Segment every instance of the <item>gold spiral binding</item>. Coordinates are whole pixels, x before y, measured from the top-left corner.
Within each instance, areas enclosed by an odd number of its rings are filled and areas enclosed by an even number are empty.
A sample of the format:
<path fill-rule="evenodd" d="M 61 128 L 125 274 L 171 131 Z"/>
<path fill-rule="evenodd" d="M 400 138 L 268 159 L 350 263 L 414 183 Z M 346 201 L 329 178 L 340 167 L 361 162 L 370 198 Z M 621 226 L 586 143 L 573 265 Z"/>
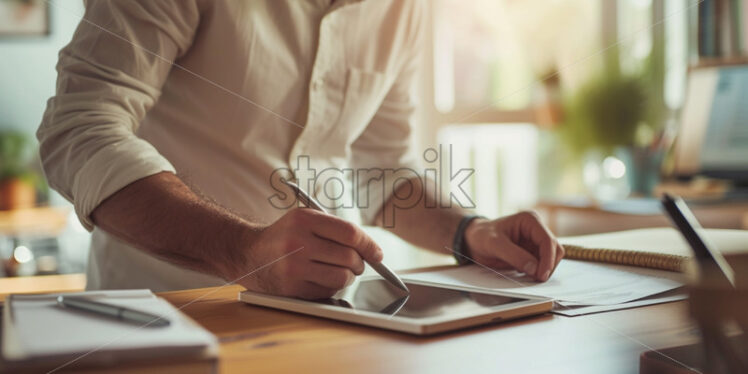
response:
<path fill-rule="evenodd" d="M 685 256 L 649 252 L 643 251 L 621 250 L 605 248 L 590 248 L 573 245 L 563 245 L 566 253 L 564 258 L 569 259 L 625 265 L 680 272 L 684 271 L 685 264 L 689 257 Z"/>

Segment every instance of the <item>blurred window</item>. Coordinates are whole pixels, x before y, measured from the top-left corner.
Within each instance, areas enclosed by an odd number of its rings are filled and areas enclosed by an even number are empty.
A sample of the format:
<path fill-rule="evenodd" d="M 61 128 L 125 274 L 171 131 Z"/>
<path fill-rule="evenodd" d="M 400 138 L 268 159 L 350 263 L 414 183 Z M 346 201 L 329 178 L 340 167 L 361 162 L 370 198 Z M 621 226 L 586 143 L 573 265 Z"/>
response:
<path fill-rule="evenodd" d="M 434 33 L 434 105 L 441 114 L 467 108 L 479 109 L 486 107 L 496 110 L 520 110 L 532 107 L 536 94 L 537 87 L 544 78 L 559 72 L 562 80 L 577 75 L 589 61 L 588 57 L 599 49 L 599 2 L 582 0 L 439 0 L 435 3 Z"/>

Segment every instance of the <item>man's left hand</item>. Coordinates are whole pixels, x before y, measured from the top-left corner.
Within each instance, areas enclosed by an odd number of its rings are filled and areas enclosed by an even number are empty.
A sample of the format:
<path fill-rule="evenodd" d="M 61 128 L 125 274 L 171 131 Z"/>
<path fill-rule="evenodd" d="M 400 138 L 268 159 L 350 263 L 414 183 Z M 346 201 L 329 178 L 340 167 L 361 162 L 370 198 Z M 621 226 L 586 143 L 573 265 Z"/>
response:
<path fill-rule="evenodd" d="M 513 268 L 525 273 L 539 281 L 547 281 L 564 255 L 564 249 L 557 241 L 553 235 L 540 221 L 537 215 L 533 212 L 522 212 L 517 214 L 493 220 L 479 218 L 470 223 L 465 232 L 465 239 L 467 244 L 466 255 L 473 261 L 482 265 L 497 269 Z"/>

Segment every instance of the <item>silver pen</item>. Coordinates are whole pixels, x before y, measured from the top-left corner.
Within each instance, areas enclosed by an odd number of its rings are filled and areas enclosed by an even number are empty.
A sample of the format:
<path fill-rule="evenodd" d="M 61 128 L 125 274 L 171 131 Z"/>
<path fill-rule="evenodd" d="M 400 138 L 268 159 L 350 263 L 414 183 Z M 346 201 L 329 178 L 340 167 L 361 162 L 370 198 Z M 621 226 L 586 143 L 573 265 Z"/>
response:
<path fill-rule="evenodd" d="M 115 305 L 98 302 L 87 299 L 83 297 L 66 297 L 61 295 L 57 297 L 57 303 L 61 306 L 72 309 L 84 311 L 104 316 L 129 322 L 137 323 L 152 327 L 162 327 L 170 325 L 170 321 L 164 317 L 153 314 Z"/>
<path fill-rule="evenodd" d="M 409 293 L 409 290 L 403 281 L 390 269 L 382 262 L 376 263 L 366 262 L 380 275 L 396 287 L 404 291 Z M 324 213 L 328 213 L 316 200 L 304 191 L 296 184 L 287 180 L 283 179 L 281 180 L 293 190 L 297 197 L 306 207 L 320 211 Z"/>

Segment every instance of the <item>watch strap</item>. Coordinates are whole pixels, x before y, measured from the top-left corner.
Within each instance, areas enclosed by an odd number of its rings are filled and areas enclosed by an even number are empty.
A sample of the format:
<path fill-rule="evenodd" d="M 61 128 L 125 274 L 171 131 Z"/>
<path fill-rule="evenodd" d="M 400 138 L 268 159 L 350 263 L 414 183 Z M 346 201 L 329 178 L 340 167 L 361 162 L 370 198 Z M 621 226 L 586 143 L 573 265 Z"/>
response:
<path fill-rule="evenodd" d="M 468 246 L 465 239 L 465 230 L 472 221 L 479 218 L 486 218 L 479 215 L 468 215 L 463 217 L 459 223 L 453 240 L 453 246 L 452 248 L 453 254 L 459 266 L 472 263 L 468 256 Z"/>

